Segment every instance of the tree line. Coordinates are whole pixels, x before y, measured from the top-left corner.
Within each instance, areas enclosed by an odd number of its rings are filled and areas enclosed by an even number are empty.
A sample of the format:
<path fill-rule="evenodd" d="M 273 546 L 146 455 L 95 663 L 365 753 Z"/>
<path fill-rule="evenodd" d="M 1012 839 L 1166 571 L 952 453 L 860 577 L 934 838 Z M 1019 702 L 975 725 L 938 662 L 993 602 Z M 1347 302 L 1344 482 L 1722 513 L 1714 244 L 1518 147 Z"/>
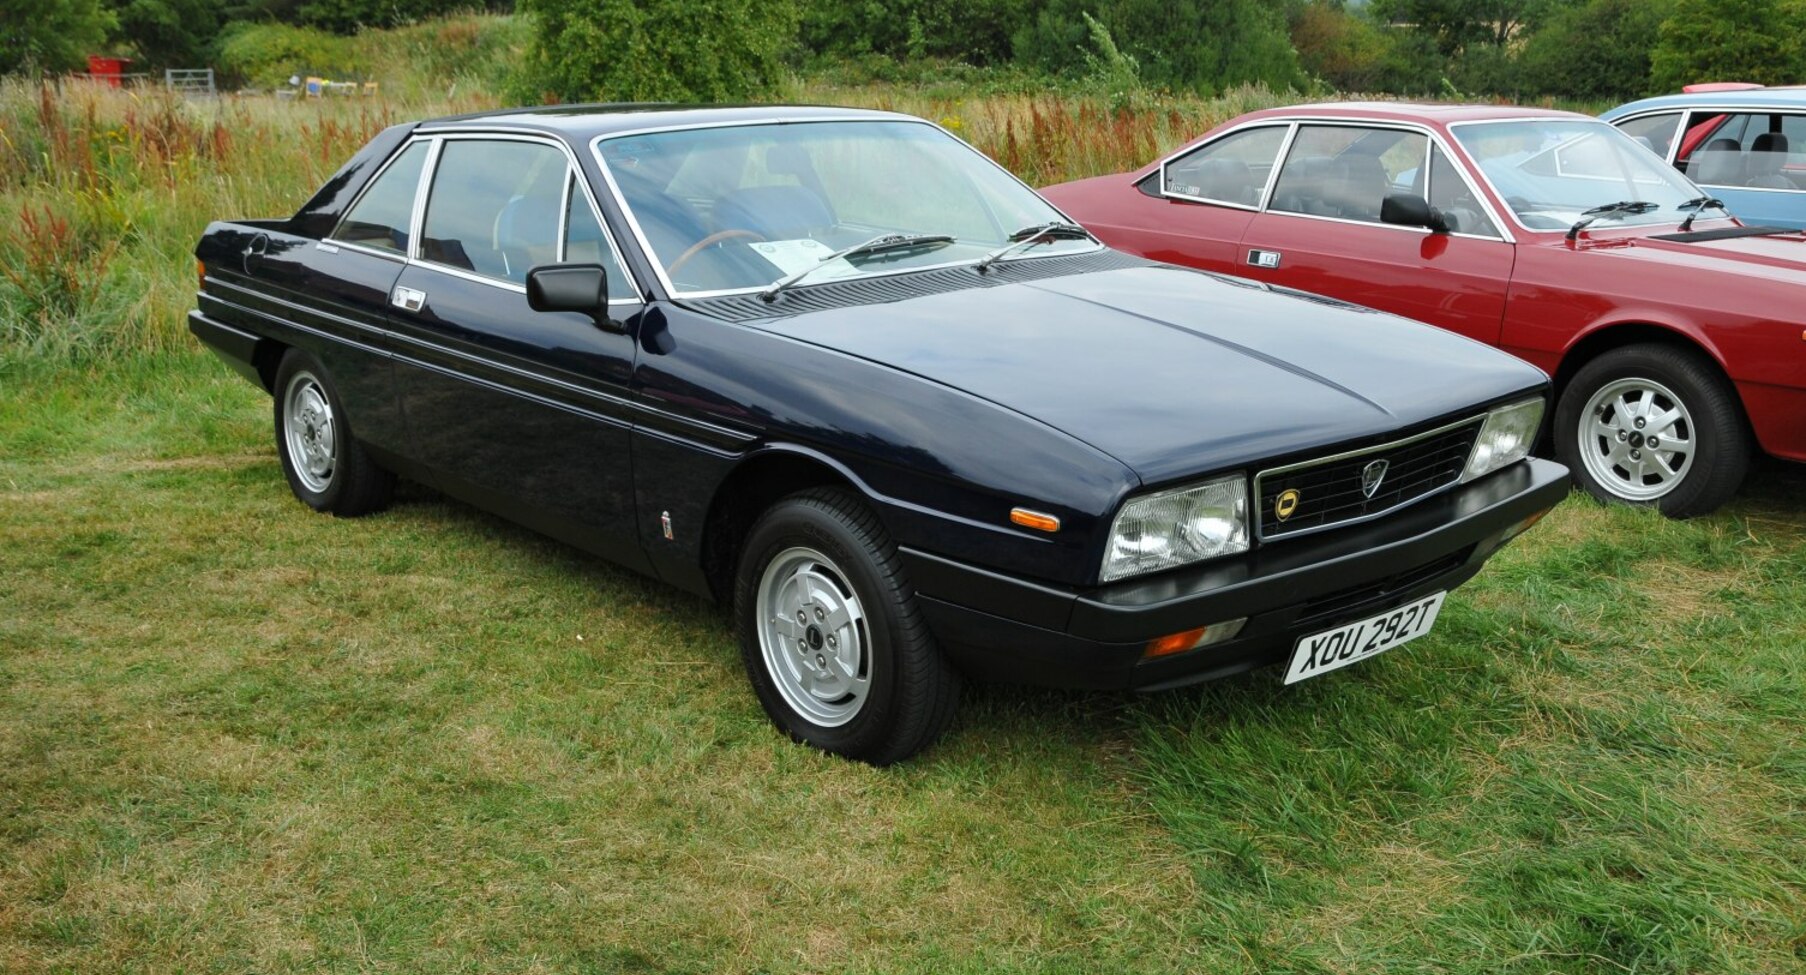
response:
<path fill-rule="evenodd" d="M 1625 99 L 1708 79 L 1782 83 L 1806 81 L 1806 0 L 1027 0 L 0 0 L 0 72 L 74 69 L 91 52 L 129 53 L 143 68 L 207 65 L 225 40 L 245 25 L 277 23 L 342 34 L 474 9 L 530 14 L 533 41 L 519 72 L 516 96 L 535 99 L 730 99 L 756 96 L 787 72 L 831 63 L 946 61 L 1052 79 L 1102 79 L 1112 87 L 1208 94 L 1248 83 L 1280 89 L 1531 98 Z"/>

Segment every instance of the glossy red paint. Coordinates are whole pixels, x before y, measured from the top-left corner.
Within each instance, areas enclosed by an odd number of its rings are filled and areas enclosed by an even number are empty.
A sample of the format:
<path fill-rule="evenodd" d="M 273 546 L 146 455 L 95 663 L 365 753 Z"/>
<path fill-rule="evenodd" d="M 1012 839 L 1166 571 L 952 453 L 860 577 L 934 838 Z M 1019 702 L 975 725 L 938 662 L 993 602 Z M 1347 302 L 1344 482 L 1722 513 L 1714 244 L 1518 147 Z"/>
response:
<path fill-rule="evenodd" d="M 1806 300 L 1806 233 L 1695 242 L 1656 239 L 1675 230 L 1671 225 L 1594 229 L 1571 242 L 1562 232 L 1525 229 L 1483 179 L 1470 180 L 1505 224 L 1507 239 L 1432 233 L 1414 228 L 1165 198 L 1137 186 L 1160 169 L 1157 162 L 1139 170 L 1048 187 L 1043 194 L 1114 247 L 1151 258 L 1325 295 L 1431 323 L 1517 354 L 1562 380 L 1591 355 L 1631 337 L 1661 336 L 1695 346 L 1711 356 L 1733 381 L 1762 449 L 1779 457 L 1806 461 Z M 1474 164 L 1448 131 L 1451 123 L 1546 116 L 1582 118 L 1571 113 L 1510 107 L 1343 103 L 1289 107 L 1250 113 L 1219 126 L 1171 156 L 1254 122 L 1297 120 L 1345 120 L 1408 126 L 1428 134 L 1471 176 Z M 1277 269 L 1250 264 L 1252 251 L 1274 251 L 1284 255 Z M 1700 219 L 1694 229 L 1736 226 L 1725 218 Z"/>

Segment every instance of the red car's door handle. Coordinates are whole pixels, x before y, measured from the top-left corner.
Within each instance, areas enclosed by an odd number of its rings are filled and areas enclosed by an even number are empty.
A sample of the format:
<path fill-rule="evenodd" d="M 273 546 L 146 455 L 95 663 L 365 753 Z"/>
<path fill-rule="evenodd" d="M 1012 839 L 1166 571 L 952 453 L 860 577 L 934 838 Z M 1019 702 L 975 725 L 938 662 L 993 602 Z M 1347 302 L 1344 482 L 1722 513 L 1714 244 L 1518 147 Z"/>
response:
<path fill-rule="evenodd" d="M 1247 254 L 1246 263 L 1251 266 L 1267 269 L 1277 269 L 1280 265 L 1282 254 L 1277 251 L 1257 249 L 1251 248 Z"/>

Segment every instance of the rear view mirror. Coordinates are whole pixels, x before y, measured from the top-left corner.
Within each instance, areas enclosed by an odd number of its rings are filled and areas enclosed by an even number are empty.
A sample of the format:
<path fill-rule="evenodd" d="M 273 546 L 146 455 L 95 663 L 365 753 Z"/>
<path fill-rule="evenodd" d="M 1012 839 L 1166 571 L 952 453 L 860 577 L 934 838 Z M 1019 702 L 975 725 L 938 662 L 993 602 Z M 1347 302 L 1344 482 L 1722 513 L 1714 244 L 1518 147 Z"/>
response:
<path fill-rule="evenodd" d="M 602 266 L 594 264 L 566 264 L 537 267 L 528 272 L 526 285 L 529 306 L 536 311 L 570 311 L 590 315 L 602 329 L 613 332 L 625 332 L 625 325 L 609 318 L 606 270 Z"/>
<path fill-rule="evenodd" d="M 1448 233 L 1449 229 L 1441 213 L 1431 207 L 1422 196 L 1409 193 L 1390 193 L 1382 200 L 1381 221 L 1388 224 L 1423 227 L 1435 233 Z"/>

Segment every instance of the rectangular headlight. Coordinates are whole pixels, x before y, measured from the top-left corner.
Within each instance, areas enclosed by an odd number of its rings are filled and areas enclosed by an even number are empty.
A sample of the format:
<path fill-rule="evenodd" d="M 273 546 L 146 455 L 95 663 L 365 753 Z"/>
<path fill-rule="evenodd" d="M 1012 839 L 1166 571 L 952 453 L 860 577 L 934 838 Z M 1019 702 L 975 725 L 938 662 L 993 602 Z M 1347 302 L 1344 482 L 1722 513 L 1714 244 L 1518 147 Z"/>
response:
<path fill-rule="evenodd" d="M 1502 468 L 1527 456 L 1536 437 L 1545 406 L 1541 397 L 1495 409 L 1489 413 L 1471 452 L 1460 481 L 1466 482 Z"/>
<path fill-rule="evenodd" d="M 1113 522 L 1100 573 L 1102 583 L 1248 550 L 1248 486 L 1244 475 L 1234 474 L 1189 487 L 1158 492 L 1127 501 Z"/>

